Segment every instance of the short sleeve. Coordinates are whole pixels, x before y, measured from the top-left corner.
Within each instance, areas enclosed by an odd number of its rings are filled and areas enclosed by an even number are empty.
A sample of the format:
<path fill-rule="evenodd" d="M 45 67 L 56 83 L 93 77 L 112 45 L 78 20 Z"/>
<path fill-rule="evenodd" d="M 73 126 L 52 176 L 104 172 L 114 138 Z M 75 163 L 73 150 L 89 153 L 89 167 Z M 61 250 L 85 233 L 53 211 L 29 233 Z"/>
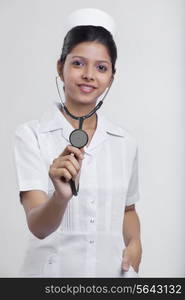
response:
<path fill-rule="evenodd" d="M 136 203 L 139 199 L 139 194 L 138 177 L 138 147 L 136 147 L 135 156 L 133 161 L 131 174 L 130 178 L 129 183 L 126 200 L 126 206 L 132 205 L 132 204 Z"/>
<path fill-rule="evenodd" d="M 48 172 L 40 151 L 37 134 L 33 127 L 29 126 L 26 122 L 26 124 L 19 126 L 15 132 L 14 141 L 14 147 L 15 165 L 17 176 L 17 180 L 19 191 L 40 190 L 44 191 L 44 192 L 48 193 Z"/>

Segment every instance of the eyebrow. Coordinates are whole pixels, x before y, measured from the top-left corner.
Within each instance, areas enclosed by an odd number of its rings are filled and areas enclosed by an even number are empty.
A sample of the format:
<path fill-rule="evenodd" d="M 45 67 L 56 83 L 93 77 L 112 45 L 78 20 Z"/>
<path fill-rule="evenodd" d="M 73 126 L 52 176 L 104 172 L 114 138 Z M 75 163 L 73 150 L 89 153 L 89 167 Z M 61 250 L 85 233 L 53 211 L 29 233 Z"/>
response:
<path fill-rule="evenodd" d="M 82 56 L 73 56 L 72 59 L 75 58 L 79 58 L 87 60 L 89 59 Z M 95 62 L 100 62 L 110 64 L 110 62 L 106 60 L 98 60 Z"/>

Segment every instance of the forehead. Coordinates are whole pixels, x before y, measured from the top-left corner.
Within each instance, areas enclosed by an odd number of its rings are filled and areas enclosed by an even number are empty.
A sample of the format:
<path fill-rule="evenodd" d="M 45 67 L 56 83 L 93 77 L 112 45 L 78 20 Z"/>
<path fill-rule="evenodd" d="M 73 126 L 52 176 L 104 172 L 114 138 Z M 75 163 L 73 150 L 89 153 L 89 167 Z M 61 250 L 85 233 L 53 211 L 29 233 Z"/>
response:
<path fill-rule="evenodd" d="M 95 60 L 103 61 L 104 60 L 111 61 L 110 55 L 109 55 L 107 47 L 102 44 L 98 42 L 93 41 L 91 42 L 84 42 L 80 43 L 74 47 L 68 55 L 70 57 L 77 56 L 81 56 L 86 58 L 90 60 L 94 59 Z"/>

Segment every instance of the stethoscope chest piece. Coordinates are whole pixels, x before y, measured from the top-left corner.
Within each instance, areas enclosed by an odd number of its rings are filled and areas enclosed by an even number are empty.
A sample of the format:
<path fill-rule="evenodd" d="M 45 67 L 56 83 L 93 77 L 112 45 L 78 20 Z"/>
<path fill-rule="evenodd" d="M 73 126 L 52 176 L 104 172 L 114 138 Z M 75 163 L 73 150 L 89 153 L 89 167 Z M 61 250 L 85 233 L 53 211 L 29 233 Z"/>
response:
<path fill-rule="evenodd" d="M 76 129 L 72 131 L 69 137 L 69 140 L 72 146 L 79 148 L 83 148 L 88 142 L 88 135 L 84 130 L 80 129 Z"/>
<path fill-rule="evenodd" d="M 62 99 L 58 85 L 58 76 L 56 76 L 56 84 L 58 93 L 61 101 L 62 107 L 68 115 L 72 118 L 76 120 L 79 120 L 79 129 L 76 129 L 72 131 L 69 137 L 69 140 L 72 146 L 79 148 L 79 149 L 84 147 L 88 142 L 88 134 L 82 129 L 83 121 L 88 118 L 95 114 L 96 111 L 100 108 L 103 103 L 103 101 L 107 94 L 111 86 L 113 80 L 111 80 L 111 83 L 104 96 L 103 97 L 103 98 L 88 114 L 80 117 L 76 116 L 69 112 L 69 111 L 63 102 Z"/>
<path fill-rule="evenodd" d="M 69 116 L 74 119 L 79 121 L 79 129 L 76 129 L 72 131 L 69 137 L 69 142 L 70 140 L 71 145 L 79 149 L 84 147 L 88 142 L 88 134 L 82 129 L 83 123 L 84 120 L 91 117 L 101 106 L 103 103 L 103 101 L 107 94 L 111 86 L 112 82 L 112 80 L 111 79 L 111 83 L 102 100 L 94 107 L 92 111 L 91 111 L 86 115 L 80 117 L 76 116 L 69 112 L 69 111 L 63 102 L 60 93 L 58 85 L 58 77 L 56 77 L 56 84 L 59 96 L 61 101 L 62 107 Z M 73 195 L 77 196 L 79 187 L 79 184 L 77 189 L 75 183 L 71 178 L 70 182 Z"/>

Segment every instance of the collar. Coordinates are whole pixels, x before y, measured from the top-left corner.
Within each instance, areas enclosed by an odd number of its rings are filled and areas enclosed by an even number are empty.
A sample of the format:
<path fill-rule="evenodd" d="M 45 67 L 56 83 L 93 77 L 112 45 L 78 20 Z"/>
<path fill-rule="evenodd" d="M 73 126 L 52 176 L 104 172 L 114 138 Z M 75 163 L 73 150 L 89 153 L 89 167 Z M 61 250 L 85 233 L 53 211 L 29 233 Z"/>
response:
<path fill-rule="evenodd" d="M 54 102 L 52 106 L 42 115 L 39 121 L 40 121 L 40 133 L 44 133 L 61 129 L 67 134 L 69 130 L 69 135 L 72 130 L 74 130 L 73 126 L 69 123 L 60 111 L 61 105 L 59 102 Z M 98 119 L 98 124 L 97 128 L 99 128 L 109 134 L 117 136 L 124 137 L 125 135 L 125 130 L 117 125 L 114 124 L 103 115 L 101 111 L 97 111 Z"/>

